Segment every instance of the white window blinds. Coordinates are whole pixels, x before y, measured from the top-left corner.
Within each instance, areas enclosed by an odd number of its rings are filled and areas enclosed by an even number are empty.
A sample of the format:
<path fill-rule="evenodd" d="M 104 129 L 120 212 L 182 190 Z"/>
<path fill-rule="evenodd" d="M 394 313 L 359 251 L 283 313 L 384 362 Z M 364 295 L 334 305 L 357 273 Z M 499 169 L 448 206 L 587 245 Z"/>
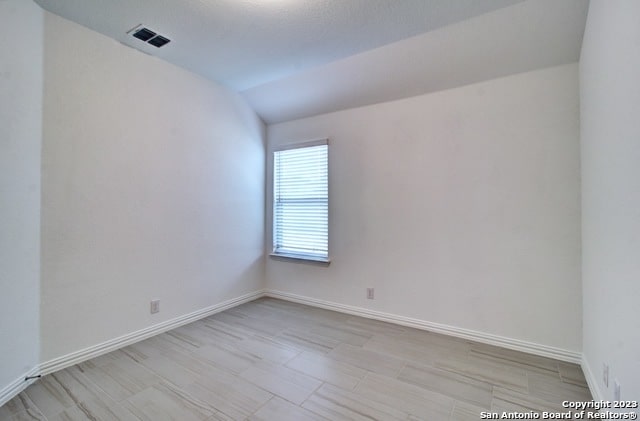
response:
<path fill-rule="evenodd" d="M 324 261 L 328 260 L 328 146 L 326 140 L 320 144 L 283 150 L 274 152 L 274 181 L 273 240 L 274 254 L 299 258 Z"/>

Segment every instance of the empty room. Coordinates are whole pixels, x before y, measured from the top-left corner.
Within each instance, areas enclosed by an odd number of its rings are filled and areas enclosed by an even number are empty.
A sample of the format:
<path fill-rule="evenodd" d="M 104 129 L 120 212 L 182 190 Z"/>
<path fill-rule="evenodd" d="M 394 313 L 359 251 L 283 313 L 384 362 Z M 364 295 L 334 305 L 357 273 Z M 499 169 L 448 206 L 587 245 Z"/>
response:
<path fill-rule="evenodd" d="M 0 420 L 467 420 L 490 419 L 637 419 L 640 391 L 640 0 L 0 0 Z"/>

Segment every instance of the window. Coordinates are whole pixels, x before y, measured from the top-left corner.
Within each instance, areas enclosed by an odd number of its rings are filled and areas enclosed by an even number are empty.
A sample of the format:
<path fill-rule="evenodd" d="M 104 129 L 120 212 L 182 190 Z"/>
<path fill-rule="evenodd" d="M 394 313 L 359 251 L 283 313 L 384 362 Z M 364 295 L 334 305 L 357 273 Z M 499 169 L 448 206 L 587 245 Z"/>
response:
<path fill-rule="evenodd" d="M 328 140 L 323 140 L 274 151 L 273 250 L 273 255 L 277 256 L 324 262 L 328 262 Z"/>

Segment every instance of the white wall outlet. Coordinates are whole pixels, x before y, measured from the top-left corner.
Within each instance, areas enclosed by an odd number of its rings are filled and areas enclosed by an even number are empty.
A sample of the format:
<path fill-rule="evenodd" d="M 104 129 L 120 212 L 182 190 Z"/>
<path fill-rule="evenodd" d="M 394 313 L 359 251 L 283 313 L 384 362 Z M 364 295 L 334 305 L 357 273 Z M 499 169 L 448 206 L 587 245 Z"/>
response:
<path fill-rule="evenodd" d="M 160 309 L 159 307 L 160 305 L 160 300 L 152 300 L 150 304 L 150 312 L 151 314 L 158 313 Z"/>
<path fill-rule="evenodd" d="M 367 288 L 367 299 L 374 299 L 374 288 Z"/>
<path fill-rule="evenodd" d="M 609 368 L 608 364 L 604 363 L 603 362 L 603 366 L 602 377 L 603 383 L 608 389 L 609 383 Z"/>
<path fill-rule="evenodd" d="M 614 396 L 614 401 L 620 401 L 620 385 L 617 379 L 614 379 L 614 388 L 613 392 Z"/>

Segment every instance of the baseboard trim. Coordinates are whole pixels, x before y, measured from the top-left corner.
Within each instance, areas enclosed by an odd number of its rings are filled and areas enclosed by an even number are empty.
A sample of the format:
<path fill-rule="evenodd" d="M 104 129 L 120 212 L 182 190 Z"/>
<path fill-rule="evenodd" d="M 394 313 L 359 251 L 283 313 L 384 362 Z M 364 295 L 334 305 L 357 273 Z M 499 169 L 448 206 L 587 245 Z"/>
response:
<path fill-rule="evenodd" d="M 1 390 L 0 391 L 0 407 L 1 407 L 25 389 L 37 379 L 24 380 L 28 377 L 35 376 L 39 375 L 39 368 L 40 367 L 36 366 L 21 376 L 10 383 Z"/>
<path fill-rule="evenodd" d="M 594 375 L 589 364 L 584 355 L 583 354 L 580 364 L 587 382 L 590 391 L 592 395 L 593 401 L 597 401 L 606 400 L 600 389 L 597 379 Z"/>
<path fill-rule="evenodd" d="M 422 320 L 358 307 L 341 304 L 274 290 L 265 290 L 264 295 L 268 297 L 276 298 L 349 314 L 396 324 L 470 340 L 536 355 L 578 364 L 582 363 L 582 357 L 581 353 L 554 347 L 491 334 Z"/>
<path fill-rule="evenodd" d="M 55 372 L 137 342 L 214 314 L 256 299 L 261 297 L 265 294 L 263 290 L 259 290 L 205 308 L 134 332 L 118 337 L 84 349 L 47 361 L 40 365 L 40 374 L 44 375 Z"/>
<path fill-rule="evenodd" d="M 594 400 L 601 400 L 602 396 L 596 380 L 587 362 L 581 353 L 506 337 L 481 332 L 368 309 L 313 298 L 274 290 L 259 290 L 217 304 L 95 345 L 42 363 L 9 384 L 0 391 L 0 407 L 6 403 L 35 381 L 35 379 L 25 381 L 26 376 L 45 375 L 74 365 L 181 326 L 265 296 L 377 320 L 461 338 L 564 361 L 580 364 L 582 368 Z"/>

